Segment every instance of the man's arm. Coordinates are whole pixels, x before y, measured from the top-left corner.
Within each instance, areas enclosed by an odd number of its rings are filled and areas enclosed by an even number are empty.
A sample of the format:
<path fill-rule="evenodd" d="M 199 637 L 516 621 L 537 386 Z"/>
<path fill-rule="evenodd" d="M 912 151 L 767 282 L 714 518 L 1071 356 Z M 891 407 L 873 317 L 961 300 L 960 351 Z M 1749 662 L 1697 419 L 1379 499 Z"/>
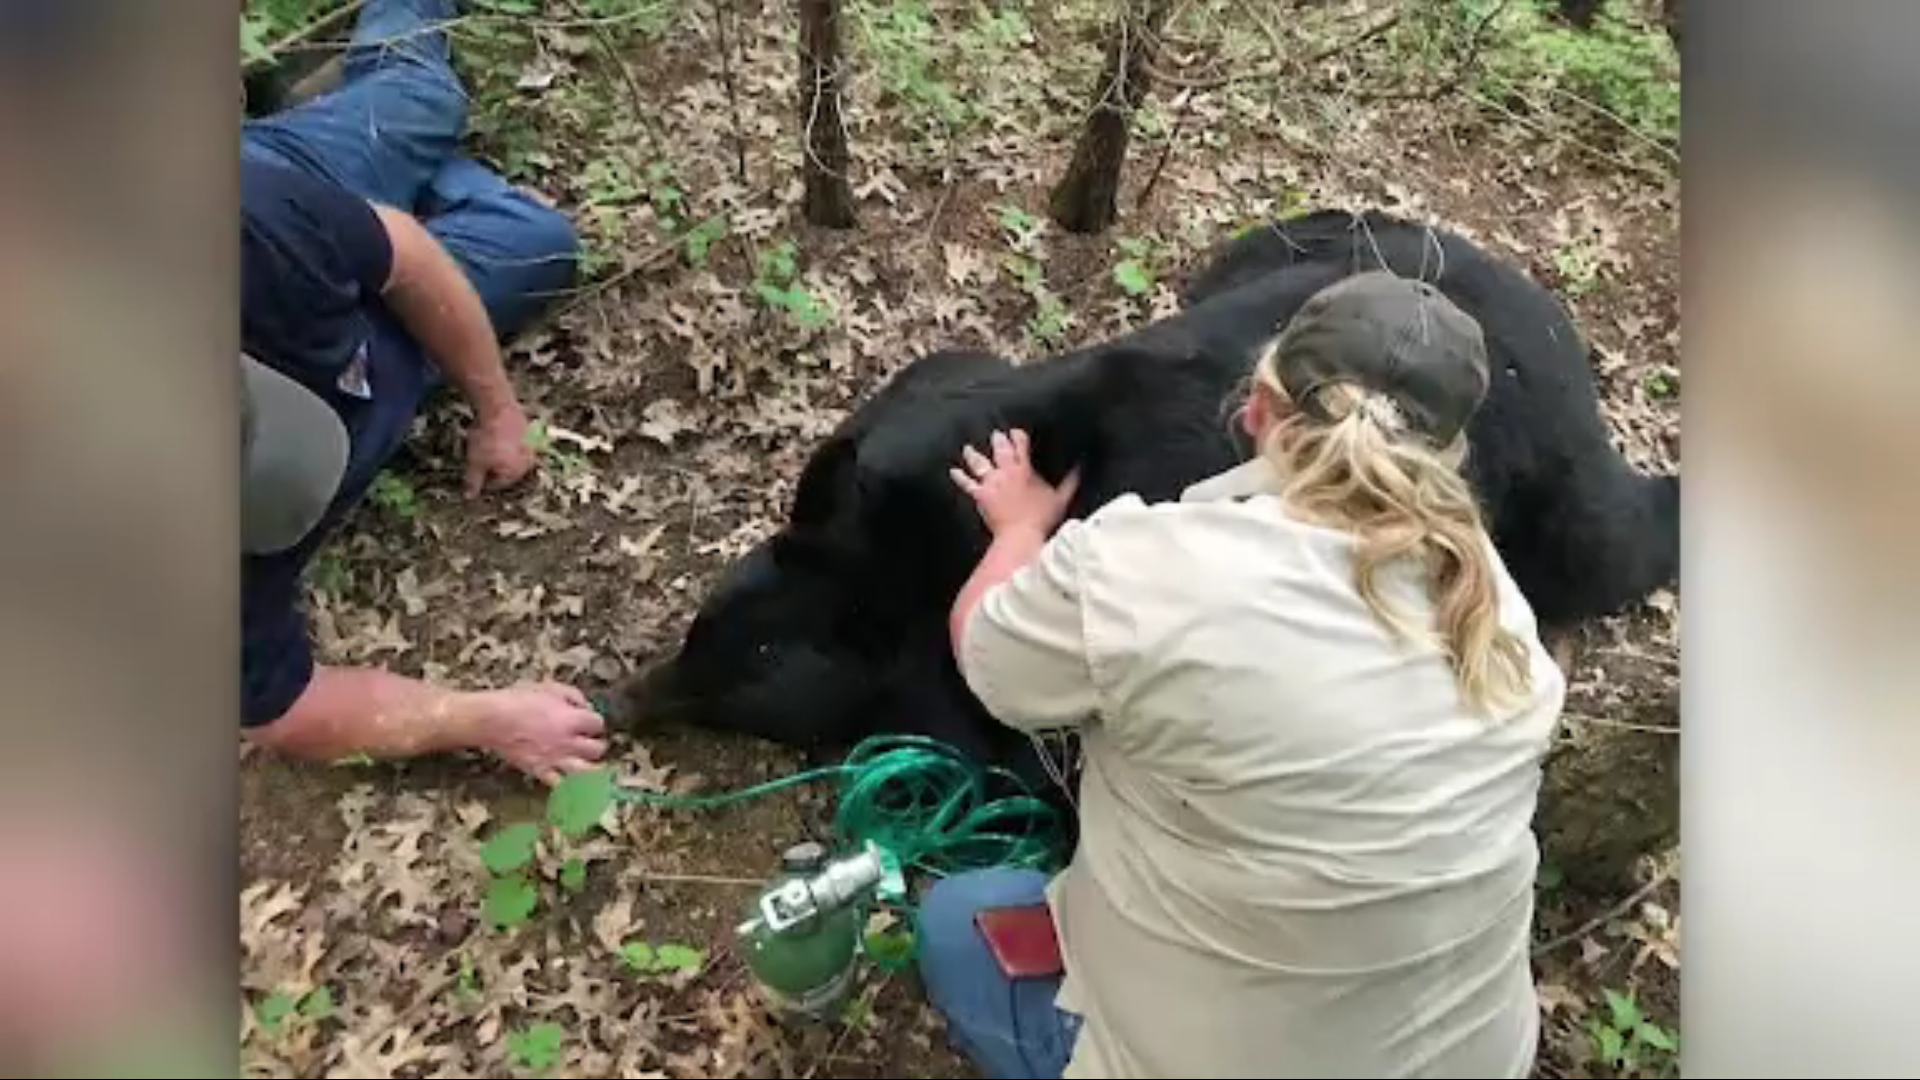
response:
<path fill-rule="evenodd" d="M 378 759 L 403 758 L 476 746 L 483 742 L 480 710 L 474 693 L 444 688 L 375 668 L 349 668 L 315 665 L 305 690 L 286 713 L 267 723 L 246 730 L 253 741 L 281 753 L 312 760 L 335 761 L 360 755 Z"/>
<path fill-rule="evenodd" d="M 242 731 L 252 742 L 273 751 L 328 764 L 351 758 L 397 759 L 464 749 L 490 753 L 522 771 L 551 783 L 564 773 L 590 766 L 604 755 L 604 722 L 579 690 L 557 683 L 527 683 L 496 690 L 456 690 L 376 668 L 328 667 L 315 661 L 306 620 L 296 602 L 299 588 L 298 563 L 284 556 L 247 562 L 243 571 L 241 714 Z"/>
<path fill-rule="evenodd" d="M 462 268 L 434 235 L 412 215 L 389 206 L 373 205 L 390 238 L 393 255 L 390 274 L 382 292 L 383 300 L 472 407 L 475 415 L 466 481 L 469 495 L 477 494 L 489 480 L 503 486 L 515 483 L 534 467 L 534 451 L 527 443 L 528 420 L 506 371 L 498 336 L 481 298 Z"/>
<path fill-rule="evenodd" d="M 604 755 L 603 722 L 579 690 L 560 684 L 525 684 L 500 690 L 458 691 L 379 669 L 316 666 L 303 693 L 283 716 L 246 730 L 253 742 L 278 753 L 329 763 L 362 756 L 378 760 L 402 759 L 466 749 L 491 753 L 544 782 L 555 783 L 562 774 L 588 768 Z"/>

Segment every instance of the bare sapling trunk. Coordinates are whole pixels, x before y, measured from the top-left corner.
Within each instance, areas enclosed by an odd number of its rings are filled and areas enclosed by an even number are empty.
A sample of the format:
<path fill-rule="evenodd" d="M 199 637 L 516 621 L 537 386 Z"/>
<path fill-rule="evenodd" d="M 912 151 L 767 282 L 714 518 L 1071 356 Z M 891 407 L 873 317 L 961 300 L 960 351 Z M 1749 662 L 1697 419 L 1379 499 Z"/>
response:
<path fill-rule="evenodd" d="M 841 107 L 841 71 L 840 6 L 838 0 L 800 0 L 801 70 L 800 117 L 802 128 L 804 199 L 804 218 L 813 225 L 840 230 L 855 226 L 854 199 L 848 175 L 850 156 Z"/>
<path fill-rule="evenodd" d="M 1558 13 L 1561 20 L 1573 27 L 1583 31 L 1593 30 L 1595 20 L 1603 6 L 1602 0 L 1558 0 Z"/>
<path fill-rule="evenodd" d="M 1052 194 L 1050 209 L 1054 221 L 1069 232 L 1085 234 L 1098 233 L 1111 226 L 1117 217 L 1118 195 L 1129 142 L 1131 116 L 1143 104 L 1150 87 L 1149 69 L 1161 30 L 1169 14 L 1170 0 L 1122 0 L 1123 9 L 1109 46 L 1091 112 L 1086 119 L 1067 172 Z"/>

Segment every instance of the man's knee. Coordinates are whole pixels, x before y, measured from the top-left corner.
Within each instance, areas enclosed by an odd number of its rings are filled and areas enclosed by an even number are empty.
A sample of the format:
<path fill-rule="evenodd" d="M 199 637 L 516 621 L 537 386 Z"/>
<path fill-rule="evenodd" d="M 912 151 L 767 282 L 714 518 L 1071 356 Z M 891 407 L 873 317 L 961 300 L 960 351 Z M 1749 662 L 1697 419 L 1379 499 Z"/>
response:
<path fill-rule="evenodd" d="M 516 245 L 535 257 L 564 261 L 570 268 L 577 263 L 581 245 L 580 236 L 571 219 L 565 213 L 543 204 L 523 193 L 517 193 L 518 210 L 516 231 L 521 240 Z"/>
<path fill-rule="evenodd" d="M 547 261 L 575 263 L 582 241 L 570 217 L 473 160 L 462 158 L 444 165 L 436 175 L 421 209 L 431 228 L 457 247 L 469 247 L 521 265 Z"/>
<path fill-rule="evenodd" d="M 985 908 L 1045 903 L 1046 876 L 1038 871 L 1015 868 L 995 868 L 959 874 L 938 880 L 922 898 L 919 907 L 917 936 L 923 961 L 938 966 L 951 962 L 957 955 L 980 949 L 984 944 L 975 927 L 974 917 Z"/>
<path fill-rule="evenodd" d="M 469 161 L 441 170 L 427 214 L 427 227 L 462 264 L 502 334 L 511 337 L 577 282 L 580 239 L 568 217 Z"/>
<path fill-rule="evenodd" d="M 565 214 L 544 205 L 525 193 L 514 191 L 500 211 L 507 220 L 502 222 L 499 240 L 508 259 L 520 269 L 514 274 L 514 290 L 518 295 L 516 305 L 542 311 L 562 292 L 575 286 L 578 279 L 580 239 L 571 221 Z M 530 311 L 522 319 L 533 317 Z"/>

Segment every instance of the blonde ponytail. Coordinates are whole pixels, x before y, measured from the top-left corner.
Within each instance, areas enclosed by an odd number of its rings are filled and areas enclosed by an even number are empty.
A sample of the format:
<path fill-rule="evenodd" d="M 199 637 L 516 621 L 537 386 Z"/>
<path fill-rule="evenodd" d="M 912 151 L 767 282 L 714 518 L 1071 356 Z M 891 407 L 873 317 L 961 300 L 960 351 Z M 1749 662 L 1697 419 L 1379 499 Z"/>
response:
<path fill-rule="evenodd" d="M 1298 409 L 1280 408 L 1260 447 L 1282 477 L 1282 495 L 1292 511 L 1314 522 L 1354 533 L 1360 541 L 1355 559 L 1356 588 L 1375 615 L 1406 641 L 1434 643 L 1447 654 L 1463 696 L 1476 709 L 1498 714 L 1529 691 L 1532 661 L 1526 642 L 1501 625 L 1497 580 L 1473 490 L 1459 469 L 1465 455 L 1465 436 L 1438 450 L 1409 431 L 1405 418 L 1391 397 L 1347 383 L 1331 383 L 1316 391 L 1325 423 Z M 1437 616 L 1433 629 L 1418 627 L 1388 606 L 1377 581 L 1380 570 L 1410 557 L 1423 564 Z M 1289 400 L 1275 373 L 1271 348 L 1254 370 L 1254 391 L 1283 407 Z"/>

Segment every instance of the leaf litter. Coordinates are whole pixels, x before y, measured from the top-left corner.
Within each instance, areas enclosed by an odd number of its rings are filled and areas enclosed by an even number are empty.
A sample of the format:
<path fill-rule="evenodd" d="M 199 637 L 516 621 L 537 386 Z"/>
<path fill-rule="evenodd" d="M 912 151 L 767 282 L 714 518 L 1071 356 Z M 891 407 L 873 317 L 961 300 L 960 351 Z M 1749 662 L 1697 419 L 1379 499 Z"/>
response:
<path fill-rule="evenodd" d="M 1308 79 L 1252 80 L 1183 93 L 1183 123 L 1158 92 L 1131 152 L 1119 223 L 1106 237 L 1074 237 L 1049 226 L 1044 211 L 1098 62 L 1102 5 L 1080 0 L 1012 15 L 936 0 L 888 17 L 871 4 L 849 4 L 849 119 L 861 228 L 846 237 L 820 233 L 795 218 L 791 5 L 736 0 L 728 27 L 749 167 L 742 184 L 710 7 L 688 4 L 656 34 L 636 19 L 605 28 L 641 84 L 645 118 L 590 36 L 533 21 L 510 34 L 455 42 L 473 75 L 480 144 L 544 197 L 572 210 L 604 266 L 559 313 L 514 347 L 514 367 L 545 432 L 542 473 L 522 490 L 469 505 L 458 497 L 461 424 L 441 405 L 395 471 L 404 486 L 355 513 L 308 592 L 320 655 L 475 685 L 554 677 L 604 684 L 672 646 L 708 581 L 775 526 L 805 453 L 868 390 L 919 351 L 968 344 L 1024 360 L 1110 335 L 1177 310 L 1180 276 L 1203 246 L 1245 223 L 1309 204 L 1416 208 L 1511 256 L 1561 291 L 1601 353 L 1601 391 L 1624 450 L 1642 467 L 1674 467 L 1678 453 L 1677 213 L 1674 187 L 1586 160 L 1571 147 L 1445 99 L 1350 99 L 1350 85 L 1380 77 L 1380 53 L 1346 52 Z M 824 833 L 827 808 L 816 793 L 790 792 L 705 813 L 610 807 L 578 841 L 553 842 L 541 793 L 476 760 L 302 771 L 252 755 L 242 765 L 274 779 L 247 787 L 242 821 L 252 876 L 241 897 L 245 1076 L 969 1076 L 907 977 L 867 984 L 858 1022 L 825 1031 L 781 1028 L 759 1010 L 725 932 L 787 842 Z M 1628 988 L 1645 1015 L 1676 1026 L 1680 913 L 1672 882 L 1538 961 L 1545 1032 L 1540 1075 L 1599 1076 L 1592 1026 Z M 1568 707 L 1590 715 L 1672 715 L 1677 676 L 1678 601 L 1670 597 L 1590 632 Z M 623 784 L 663 791 L 735 787 L 802 767 L 797 755 L 681 731 L 615 743 L 612 766 Z M 1264 65 L 1270 29 L 1235 22 L 1239 4 L 1190 3 L 1181 39 L 1180 63 L 1195 73 Z M 537 912 L 503 931 L 483 919 L 490 844 L 534 826 L 529 872 L 545 885 Z M 765 305 L 757 286 L 762 257 L 791 239 L 798 285 L 831 320 L 813 327 Z M 1542 889 L 1542 940 L 1588 924 L 1608 904 Z M 1353 33 L 1356 15 L 1280 28 L 1302 56 Z M 698 247 L 667 236 L 666 221 L 715 218 L 726 228 Z M 295 857 L 272 848 L 291 817 L 318 815 Z M 1136 203 L 1171 131 L 1176 139 L 1146 204 Z M 1154 257 L 1129 263 L 1119 240 L 1150 237 Z M 1016 255 L 1039 263 L 1042 294 L 1010 268 Z"/>

